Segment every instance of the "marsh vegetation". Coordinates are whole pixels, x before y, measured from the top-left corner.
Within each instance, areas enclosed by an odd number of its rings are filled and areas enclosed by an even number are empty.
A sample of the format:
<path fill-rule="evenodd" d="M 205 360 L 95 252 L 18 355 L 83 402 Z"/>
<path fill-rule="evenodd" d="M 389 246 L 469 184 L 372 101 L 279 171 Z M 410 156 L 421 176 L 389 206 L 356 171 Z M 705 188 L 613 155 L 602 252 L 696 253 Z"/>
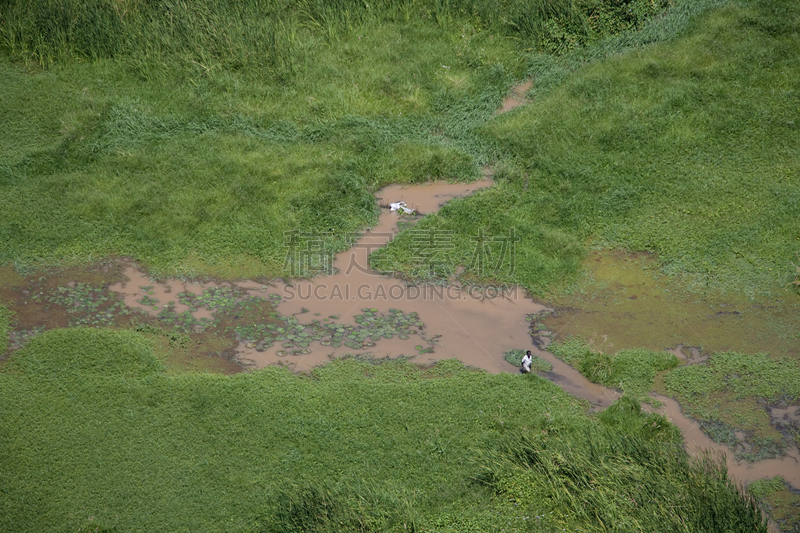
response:
<path fill-rule="evenodd" d="M 0 427 L 0 529 L 12 531 L 160 530 L 189 531 L 767 531 L 761 501 L 788 532 L 797 527 L 796 491 L 781 478 L 754 482 L 748 492 L 728 475 L 719 457 L 686 455 L 680 433 L 665 417 L 641 410 L 653 389 L 676 398 L 705 431 L 745 461 L 780 456 L 798 445 L 798 332 L 797 255 L 800 248 L 800 37 L 800 4 L 795 0 L 501 0 L 439 0 L 182 2 L 13 0 L 0 4 Z M 312 342 L 355 350 L 385 340 L 419 335 L 418 353 L 436 349 L 421 333 L 424 318 L 406 309 L 364 307 L 353 325 L 333 314 L 283 315 L 269 296 L 256 297 L 219 282 L 197 292 L 157 295 L 142 283 L 136 311 L 108 288 L 124 279 L 118 257 L 131 258 L 154 278 L 269 280 L 292 275 L 286 244 L 341 251 L 379 218 L 374 193 L 384 185 L 473 180 L 491 174 L 495 185 L 404 223 L 395 239 L 370 255 L 370 267 L 410 283 L 517 284 L 555 308 L 531 320 L 531 336 L 592 380 L 625 394 L 599 414 L 539 375 L 486 374 L 450 359 L 422 369 L 404 359 L 377 361 L 347 356 L 298 376 L 281 367 L 243 373 L 232 355 L 237 342 L 299 354 Z M 447 234 L 448 252 L 419 261 L 419 232 Z M 524 104 L 499 115 L 502 99 L 527 80 Z M 663 349 L 693 346 L 706 358 L 687 365 Z M 495 236 L 517 236 L 513 255 L 492 248 Z M 475 261 L 476 235 L 491 250 L 492 263 Z M 524 344 L 504 356 L 516 364 Z M 551 372 L 552 364 L 537 359 L 537 371 Z"/>

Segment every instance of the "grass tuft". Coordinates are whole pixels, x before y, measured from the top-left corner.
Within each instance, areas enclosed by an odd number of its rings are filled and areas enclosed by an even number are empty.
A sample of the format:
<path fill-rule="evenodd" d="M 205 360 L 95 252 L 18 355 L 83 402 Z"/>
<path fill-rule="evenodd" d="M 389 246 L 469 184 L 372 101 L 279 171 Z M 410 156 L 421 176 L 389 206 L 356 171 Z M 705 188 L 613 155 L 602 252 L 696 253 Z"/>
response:
<path fill-rule="evenodd" d="M 680 363 L 675 355 L 667 352 L 656 352 L 643 349 L 629 349 L 605 353 L 608 348 L 577 338 L 571 338 L 561 342 L 556 342 L 548 346 L 548 350 L 558 357 L 576 368 L 590 381 L 622 390 L 625 394 L 629 394 L 646 400 L 648 392 L 652 390 L 656 374 L 662 371 L 677 367 Z"/>
<path fill-rule="evenodd" d="M 86 328 L 51 329 L 34 337 L 21 349 L 14 353 L 12 367 L 27 374 L 50 378 L 61 379 L 68 376 L 72 379 L 81 379 L 90 376 L 107 376 L 140 377 L 163 371 L 163 366 L 153 354 L 153 345 L 133 331 Z"/>

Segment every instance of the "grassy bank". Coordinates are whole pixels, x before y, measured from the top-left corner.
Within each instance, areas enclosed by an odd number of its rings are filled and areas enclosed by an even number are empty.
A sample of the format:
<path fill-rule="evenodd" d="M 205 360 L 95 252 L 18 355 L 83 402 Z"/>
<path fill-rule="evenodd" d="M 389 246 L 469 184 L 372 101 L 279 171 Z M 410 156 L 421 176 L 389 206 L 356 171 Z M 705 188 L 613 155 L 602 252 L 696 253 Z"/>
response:
<path fill-rule="evenodd" d="M 790 287 L 796 273 L 792 263 L 800 246 L 800 193 L 798 145 L 798 85 L 800 70 L 794 58 L 799 48 L 800 5 L 796 2 L 753 1 L 709 11 L 676 40 L 614 55 L 578 69 L 541 93 L 536 102 L 487 123 L 481 132 L 498 150 L 497 188 L 448 207 L 419 227 L 454 232 L 453 262 L 470 265 L 468 272 L 480 278 L 521 283 L 537 292 L 546 291 L 576 273 L 587 244 L 654 252 L 666 274 L 685 274 L 694 290 L 721 289 L 753 295 L 774 294 Z M 506 237 L 511 227 L 517 230 L 516 256 L 489 268 L 475 260 L 474 228 L 484 228 L 487 236 Z M 379 268 L 407 271 L 412 238 L 400 238 L 373 262 Z"/>
<path fill-rule="evenodd" d="M 4 190 L 0 206 L 0 261 L 23 268 L 60 263 L 79 263 L 110 255 L 132 256 L 167 274 L 249 276 L 286 274 L 284 235 L 287 231 L 316 232 L 331 251 L 345 248 L 348 235 L 376 222 L 371 192 L 382 185 L 440 179 L 469 181 L 489 158 L 485 143 L 474 131 L 492 115 L 513 81 L 523 77 L 526 49 L 547 49 L 547 26 L 569 25 L 570 41 L 586 43 L 625 28 L 636 28 L 663 4 L 637 1 L 631 13 L 599 1 L 505 2 L 502 18 L 490 2 L 326 2 L 118 3 L 99 0 L 95 2 L 4 3 L 0 26 L 2 127 L 6 134 L 0 146 L 0 182 Z"/>
<path fill-rule="evenodd" d="M 315 370 L 311 376 L 296 376 L 279 367 L 230 377 L 195 374 L 168 377 L 162 373 L 148 340 L 134 332 L 74 328 L 47 332 L 32 339 L 0 374 L 1 478 L 4 488 L 0 528 L 11 531 L 74 531 L 97 527 L 110 531 L 166 530 L 175 531 L 464 531 L 549 531 L 565 528 L 599 532 L 612 524 L 628 523 L 633 530 L 685 531 L 685 523 L 720 531 L 766 531 L 753 504 L 728 481 L 723 470 L 710 463 L 691 463 L 682 450 L 679 432 L 660 416 L 642 414 L 635 402 L 624 402 L 592 419 L 583 414 L 582 404 L 538 376 L 492 375 L 470 371 L 449 360 L 424 371 L 403 362 L 371 363 L 345 359 Z"/>
<path fill-rule="evenodd" d="M 109 255 L 133 256 L 164 274 L 254 277 L 287 274 L 285 232 L 300 231 L 311 241 L 318 232 L 327 250 L 343 250 L 350 234 L 374 223 L 376 212 L 369 194 L 386 183 L 473 179 L 484 162 L 497 166 L 497 187 L 425 221 L 420 228 L 454 232 L 455 252 L 426 270 L 438 278 L 466 264 L 466 279 L 520 283 L 536 293 L 548 292 L 579 273 L 587 244 L 656 252 L 665 272 L 690 274 L 696 287 L 737 288 L 752 294 L 775 292 L 794 280 L 798 230 L 795 86 L 799 73 L 789 58 L 796 49 L 797 3 L 757 1 L 709 10 L 722 2 L 675 2 L 663 16 L 651 17 L 660 3 L 631 2 L 625 15 L 604 2 L 508 3 L 508 18 L 482 2 L 451 3 L 446 9 L 434 3 L 322 4 L 110 4 L 98 3 L 7 3 L 2 24 L 2 127 L 6 133 L 0 146 L 0 261 L 23 269 L 48 264 L 81 263 Z M 375 267 L 416 277 L 413 238 L 409 234 L 373 259 Z M 535 102 L 506 116 L 493 115 L 512 83 L 533 75 Z M 480 261 L 474 236 L 482 228 L 488 252 L 515 228 L 514 259 Z M 100 12 L 94 40 L 80 20 Z"/>

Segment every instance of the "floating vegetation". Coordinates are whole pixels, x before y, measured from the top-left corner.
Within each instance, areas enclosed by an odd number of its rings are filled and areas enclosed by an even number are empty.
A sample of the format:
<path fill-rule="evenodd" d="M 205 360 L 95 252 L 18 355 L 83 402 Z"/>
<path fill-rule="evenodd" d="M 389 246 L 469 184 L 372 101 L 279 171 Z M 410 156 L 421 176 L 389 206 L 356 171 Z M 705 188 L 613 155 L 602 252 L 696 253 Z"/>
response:
<path fill-rule="evenodd" d="M 160 301 L 147 295 L 145 295 L 139 300 L 137 300 L 137 302 L 143 305 L 150 307 L 156 307 L 159 302 Z"/>
<path fill-rule="evenodd" d="M 237 339 L 243 342 L 252 343 L 259 352 L 271 347 L 275 343 L 281 343 L 282 348 L 296 348 L 305 349 L 313 342 L 318 342 L 322 345 L 337 348 L 343 346 L 353 349 L 365 349 L 375 347 L 378 340 L 396 337 L 407 340 L 411 335 L 419 334 L 424 327 L 416 312 L 406 314 L 397 309 L 391 309 L 385 314 L 371 308 L 363 308 L 361 314 L 354 316 L 356 326 L 338 323 L 330 320 L 339 317 L 335 315 L 322 321 L 315 319 L 310 324 L 301 324 L 296 317 L 277 317 L 275 322 L 255 324 L 235 327 Z M 428 346 L 418 345 L 417 350 L 422 352 L 431 351 L 429 342 Z"/>
<path fill-rule="evenodd" d="M 46 292 L 40 292 L 34 295 L 35 301 L 45 301 L 64 306 L 70 317 L 68 323 L 70 327 L 85 326 L 111 326 L 119 315 L 128 315 L 133 312 L 115 295 L 109 295 L 106 290 L 101 287 L 93 287 L 83 283 L 77 283 L 74 287 L 66 286 L 61 286 Z"/>
<path fill-rule="evenodd" d="M 181 303 L 188 306 L 193 313 L 201 308 L 212 310 L 234 309 L 238 307 L 244 295 L 243 291 L 224 286 L 222 287 L 216 287 L 204 290 L 202 295 L 196 295 L 190 292 L 183 292 L 178 294 L 178 298 Z"/>
<path fill-rule="evenodd" d="M 184 333 L 196 332 L 200 332 L 215 322 L 213 319 L 203 318 L 199 319 L 193 316 L 191 312 L 187 310 L 180 314 L 176 313 L 174 303 L 170 302 L 159 312 L 158 317 L 161 322 L 167 326 L 171 326 Z"/>

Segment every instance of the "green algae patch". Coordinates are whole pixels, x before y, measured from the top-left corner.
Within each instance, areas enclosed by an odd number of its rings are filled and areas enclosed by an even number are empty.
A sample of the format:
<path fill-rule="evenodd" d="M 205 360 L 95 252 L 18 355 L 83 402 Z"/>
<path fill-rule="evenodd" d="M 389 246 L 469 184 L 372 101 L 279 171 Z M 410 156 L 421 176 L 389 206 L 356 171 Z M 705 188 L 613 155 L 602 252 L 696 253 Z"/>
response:
<path fill-rule="evenodd" d="M 620 250 L 603 250 L 590 253 L 584 262 L 585 276 L 562 293 L 552 295 L 550 303 L 557 311 L 547 316 L 539 317 L 539 323 L 558 340 L 573 336 L 587 338 L 606 336 L 615 349 L 644 348 L 658 351 L 682 345 L 702 348 L 703 352 L 744 351 L 767 352 L 777 356 L 800 357 L 800 297 L 789 292 L 769 299 L 750 299 L 740 295 L 709 290 L 703 293 L 694 292 L 690 276 L 664 276 L 654 256 L 631 253 Z"/>
<path fill-rule="evenodd" d="M 112 376 L 141 377 L 163 371 L 163 365 L 154 355 L 152 343 L 135 332 L 122 330 L 84 328 L 53 329 L 32 338 L 25 347 L 16 352 L 12 359 L 12 368 L 28 374 L 46 377 L 69 376 L 73 379 L 79 379 L 79 376 Z"/>
<path fill-rule="evenodd" d="M 769 517 L 779 525 L 781 531 L 792 532 L 800 531 L 800 495 L 797 490 L 792 490 L 791 486 L 780 476 L 769 479 L 763 479 L 752 482 L 746 487 L 749 493 L 760 500 L 765 508 Z"/>

